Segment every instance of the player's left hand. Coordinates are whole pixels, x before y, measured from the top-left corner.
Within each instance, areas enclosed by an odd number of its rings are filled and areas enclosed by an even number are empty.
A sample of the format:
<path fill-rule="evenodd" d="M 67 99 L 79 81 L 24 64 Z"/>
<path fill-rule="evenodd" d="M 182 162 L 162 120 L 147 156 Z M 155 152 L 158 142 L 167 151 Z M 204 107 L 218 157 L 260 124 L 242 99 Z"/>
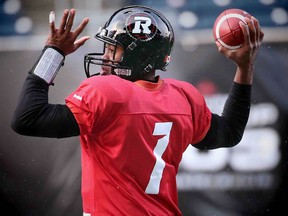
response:
<path fill-rule="evenodd" d="M 52 10 L 49 17 L 50 28 L 50 32 L 48 36 L 48 38 L 45 44 L 47 45 L 51 45 L 55 46 L 61 50 L 64 54 L 65 56 L 75 51 L 87 41 L 90 37 L 88 36 L 84 36 L 78 39 L 77 40 L 78 37 L 86 26 L 88 24 L 89 20 L 88 18 L 85 18 L 74 31 L 71 31 L 73 24 L 76 12 L 75 8 L 70 10 L 66 9 L 63 14 L 61 22 L 59 28 L 55 28 L 55 14 Z"/>

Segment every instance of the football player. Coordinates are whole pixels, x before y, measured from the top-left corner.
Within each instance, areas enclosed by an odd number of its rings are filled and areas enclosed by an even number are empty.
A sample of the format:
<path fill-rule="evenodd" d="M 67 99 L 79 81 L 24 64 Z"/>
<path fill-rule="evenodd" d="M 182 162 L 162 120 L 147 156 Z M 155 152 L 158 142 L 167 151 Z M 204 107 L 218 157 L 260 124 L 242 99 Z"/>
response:
<path fill-rule="evenodd" d="M 87 78 L 66 99 L 64 104 L 48 104 L 48 90 L 67 55 L 75 51 L 88 40 L 88 35 L 77 39 L 89 21 L 86 17 L 75 30 L 71 31 L 76 9 L 65 10 L 59 28 L 55 27 L 55 16 L 53 11 L 50 15 L 50 33 L 42 53 L 25 80 L 11 124 L 12 128 L 19 134 L 31 136 L 61 138 L 75 136 L 80 136 L 82 157 L 82 192 L 84 216 L 109 215 L 157 216 L 182 215 L 178 207 L 176 176 L 182 154 L 189 145 L 205 150 L 234 146 L 241 140 L 249 115 L 251 91 L 254 70 L 253 65 L 263 37 L 258 21 L 253 17 L 246 20 L 247 24 L 240 23 L 245 41 L 241 49 L 230 51 L 218 44 L 219 51 L 234 62 L 237 67 L 234 80 L 221 116 L 212 113 L 206 105 L 204 98 L 195 87 L 186 82 L 168 78 L 164 79 L 155 75 L 156 70 L 165 70 L 170 60 L 170 55 L 174 40 L 173 29 L 169 22 L 160 12 L 146 6 L 129 6 L 120 9 L 114 13 L 102 28 L 96 34 L 95 38 L 104 43 L 103 53 L 91 53 L 86 55 L 84 59 Z M 98 73 L 92 73 L 92 68 L 100 66 Z"/>

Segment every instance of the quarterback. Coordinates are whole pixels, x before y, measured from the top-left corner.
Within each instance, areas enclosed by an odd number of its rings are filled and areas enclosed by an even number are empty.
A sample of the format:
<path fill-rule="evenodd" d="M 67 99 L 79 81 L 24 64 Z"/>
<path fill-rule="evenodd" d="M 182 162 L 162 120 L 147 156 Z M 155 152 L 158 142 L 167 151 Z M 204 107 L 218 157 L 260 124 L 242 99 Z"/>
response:
<path fill-rule="evenodd" d="M 138 216 L 171 216 L 182 215 L 178 205 L 176 175 L 183 153 L 189 144 L 196 148 L 208 150 L 225 147 L 232 147 L 240 142 L 249 116 L 250 109 L 251 87 L 253 80 L 254 63 L 263 38 L 263 34 L 256 18 L 246 18 L 247 24 L 241 23 L 241 27 L 245 41 L 241 48 L 231 51 L 217 43 L 219 52 L 234 62 L 236 66 L 235 78 L 231 83 L 231 89 L 221 116 L 213 114 L 206 105 L 204 98 L 197 89 L 187 82 L 156 76 L 155 70 L 165 71 L 169 63 L 174 40 L 173 28 L 163 14 L 147 6 L 130 6 L 118 9 L 94 36 L 103 44 L 103 53 L 90 53 L 84 56 L 84 68 L 87 78 L 65 100 L 64 104 L 49 104 L 48 99 L 48 91 L 68 54 L 74 52 L 88 40 L 89 36 L 78 37 L 89 22 L 88 18 L 84 19 L 74 31 L 72 31 L 75 9 L 65 10 L 58 29 L 55 24 L 55 13 L 50 13 L 50 32 L 42 53 L 28 74 L 21 91 L 11 124 L 12 129 L 21 135 L 43 137 L 60 138 L 79 136 L 81 145 L 82 163 L 82 184 L 83 216 L 99 216 L 104 215 L 125 216 L 129 215 Z M 100 68 L 96 73 L 92 73 L 93 68 Z"/>

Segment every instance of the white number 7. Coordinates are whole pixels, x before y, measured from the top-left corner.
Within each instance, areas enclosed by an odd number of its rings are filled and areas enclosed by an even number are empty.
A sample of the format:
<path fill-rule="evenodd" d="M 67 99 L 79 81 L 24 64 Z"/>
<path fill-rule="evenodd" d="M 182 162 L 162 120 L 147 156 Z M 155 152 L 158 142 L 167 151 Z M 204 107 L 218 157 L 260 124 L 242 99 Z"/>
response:
<path fill-rule="evenodd" d="M 152 171 L 149 182 L 146 188 L 145 193 L 150 194 L 157 194 L 159 193 L 160 183 L 165 165 L 165 161 L 162 158 L 163 153 L 164 153 L 168 145 L 170 136 L 170 132 L 172 127 L 172 122 L 163 122 L 159 123 L 156 123 L 155 126 L 154 130 L 153 135 L 165 135 L 165 136 L 159 139 L 155 147 L 153 152 L 156 158 L 156 162 Z"/>

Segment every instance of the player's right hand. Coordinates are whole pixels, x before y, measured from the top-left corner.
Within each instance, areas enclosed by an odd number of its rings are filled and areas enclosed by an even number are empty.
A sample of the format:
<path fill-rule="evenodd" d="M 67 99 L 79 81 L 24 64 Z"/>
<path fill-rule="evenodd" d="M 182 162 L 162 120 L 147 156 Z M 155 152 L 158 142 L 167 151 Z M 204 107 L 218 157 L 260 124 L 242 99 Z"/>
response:
<path fill-rule="evenodd" d="M 230 50 L 225 48 L 218 42 L 216 43 L 218 47 L 219 52 L 223 54 L 234 62 L 237 66 L 236 74 L 234 80 L 236 82 L 242 84 L 252 84 L 253 80 L 254 68 L 254 63 L 258 52 L 260 47 L 263 40 L 264 34 L 261 29 L 259 22 L 255 17 L 251 17 L 251 19 L 245 17 L 246 25 L 242 22 L 239 23 L 242 29 L 243 36 L 244 38 L 244 42 L 240 48 L 235 50 Z"/>
<path fill-rule="evenodd" d="M 263 40 L 264 34 L 261 29 L 259 22 L 255 17 L 251 17 L 251 19 L 250 19 L 246 17 L 245 20 L 247 24 L 245 24 L 242 22 L 239 23 L 242 29 L 243 34 L 244 38 L 244 42 L 243 44 L 239 49 L 235 50 L 230 50 L 226 49 L 218 43 L 216 43 L 219 49 L 219 52 L 223 54 L 230 59 L 235 62 L 238 67 L 241 68 L 248 68 L 252 67 L 255 61 L 258 52 L 260 47 Z"/>
<path fill-rule="evenodd" d="M 70 10 L 66 9 L 63 14 L 61 22 L 59 28 L 55 28 L 55 14 L 52 10 L 49 17 L 50 28 L 50 32 L 46 41 L 45 45 L 50 45 L 55 46 L 61 50 L 64 54 L 66 56 L 71 53 L 75 51 L 87 41 L 90 37 L 88 36 L 84 36 L 78 39 L 77 40 L 78 37 L 86 26 L 88 24 L 89 20 L 88 18 L 85 18 L 74 31 L 71 31 L 73 24 L 76 12 L 75 8 Z"/>

